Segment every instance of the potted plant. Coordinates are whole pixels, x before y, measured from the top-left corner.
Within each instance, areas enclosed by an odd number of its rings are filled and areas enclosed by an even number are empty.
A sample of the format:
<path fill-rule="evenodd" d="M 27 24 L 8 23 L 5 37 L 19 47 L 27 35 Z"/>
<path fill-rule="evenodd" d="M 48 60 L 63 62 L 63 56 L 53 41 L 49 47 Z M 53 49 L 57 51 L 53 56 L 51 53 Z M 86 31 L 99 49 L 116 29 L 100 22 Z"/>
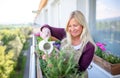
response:
<path fill-rule="evenodd" d="M 84 73 L 80 72 L 78 72 L 78 68 L 76 67 L 78 67 L 75 61 L 74 60 L 74 55 L 71 51 L 71 56 L 69 57 L 68 58 L 65 50 L 59 50 L 60 46 L 60 41 L 56 41 L 53 43 L 53 47 L 50 47 L 53 49 L 52 52 L 45 53 L 47 52 L 44 51 L 48 51 L 48 47 L 50 46 L 45 46 L 47 45 L 44 43 L 48 43 L 50 44 L 49 42 L 51 42 L 51 40 L 46 41 L 48 42 L 43 42 L 42 43 L 40 42 L 44 40 L 39 37 L 36 37 L 38 46 L 36 46 L 37 55 L 39 56 L 39 67 L 37 64 L 37 69 L 40 68 L 40 71 L 37 71 L 38 75 L 37 73 L 37 78 L 79 78 L 81 75 L 81 78 L 85 78 L 83 77 L 84 75 Z M 46 55 L 46 56 L 43 55 L 47 54 Z M 41 76 L 41 77 L 39 76 L 40 74 Z M 40 48 L 43 47 L 42 49 Z M 47 49 L 45 48 L 47 47 Z M 50 49 L 49 51 L 51 51 Z"/>
<path fill-rule="evenodd" d="M 108 52 L 106 52 L 105 45 L 105 44 L 98 42 L 97 44 L 96 42 L 97 48 L 97 50 L 96 51 L 93 59 L 94 63 L 95 63 L 100 66 L 100 67 L 104 69 L 113 75 L 115 75 L 120 74 L 120 57 L 116 56 L 115 55 Z"/>

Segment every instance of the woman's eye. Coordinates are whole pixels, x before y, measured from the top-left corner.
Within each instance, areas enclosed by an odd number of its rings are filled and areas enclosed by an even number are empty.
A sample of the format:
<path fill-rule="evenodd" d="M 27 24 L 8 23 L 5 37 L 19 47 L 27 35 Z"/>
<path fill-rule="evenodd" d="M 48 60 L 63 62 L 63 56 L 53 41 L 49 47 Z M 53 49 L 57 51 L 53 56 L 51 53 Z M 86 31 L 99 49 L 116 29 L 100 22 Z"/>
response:
<path fill-rule="evenodd" d="M 74 25 L 74 27 L 77 27 L 79 25 Z"/>
<path fill-rule="evenodd" d="M 67 26 L 70 27 L 72 26 Z"/>

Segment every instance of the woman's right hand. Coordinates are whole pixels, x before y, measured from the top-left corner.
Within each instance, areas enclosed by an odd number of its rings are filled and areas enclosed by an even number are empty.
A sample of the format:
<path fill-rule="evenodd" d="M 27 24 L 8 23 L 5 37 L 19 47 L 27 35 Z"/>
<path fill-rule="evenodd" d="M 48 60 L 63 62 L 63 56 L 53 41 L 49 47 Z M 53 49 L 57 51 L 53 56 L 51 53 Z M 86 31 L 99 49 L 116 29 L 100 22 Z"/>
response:
<path fill-rule="evenodd" d="M 46 60 L 47 58 L 46 54 L 45 53 L 42 57 L 43 60 Z"/>

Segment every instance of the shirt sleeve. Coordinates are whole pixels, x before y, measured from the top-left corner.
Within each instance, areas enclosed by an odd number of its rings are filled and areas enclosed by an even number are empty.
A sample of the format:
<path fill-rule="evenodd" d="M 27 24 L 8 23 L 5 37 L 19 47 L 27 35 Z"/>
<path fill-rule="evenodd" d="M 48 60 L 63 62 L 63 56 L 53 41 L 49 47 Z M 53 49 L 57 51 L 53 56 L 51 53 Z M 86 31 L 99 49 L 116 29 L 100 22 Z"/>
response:
<path fill-rule="evenodd" d="M 86 46 L 87 47 L 84 47 L 82 56 L 81 57 L 79 61 L 79 70 L 81 71 L 85 71 L 87 69 L 91 62 L 93 58 L 94 54 L 94 50 L 95 48 L 93 44 L 89 42 L 88 42 Z"/>

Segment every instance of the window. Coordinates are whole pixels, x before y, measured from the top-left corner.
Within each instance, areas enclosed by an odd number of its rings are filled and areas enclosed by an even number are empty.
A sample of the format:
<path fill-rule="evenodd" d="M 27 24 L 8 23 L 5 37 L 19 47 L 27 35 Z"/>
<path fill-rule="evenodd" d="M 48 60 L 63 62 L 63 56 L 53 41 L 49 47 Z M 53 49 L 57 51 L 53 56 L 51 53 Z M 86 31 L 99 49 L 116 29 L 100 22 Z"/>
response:
<path fill-rule="evenodd" d="M 96 29 L 95 34 L 96 32 L 95 37 L 95 41 L 97 42 L 101 42 L 106 44 L 106 49 L 112 53 L 116 55 L 119 55 L 120 57 L 120 52 L 119 54 L 120 50 L 120 9 L 119 11 L 120 7 L 120 0 L 117 1 L 113 0 L 96 0 Z"/>

